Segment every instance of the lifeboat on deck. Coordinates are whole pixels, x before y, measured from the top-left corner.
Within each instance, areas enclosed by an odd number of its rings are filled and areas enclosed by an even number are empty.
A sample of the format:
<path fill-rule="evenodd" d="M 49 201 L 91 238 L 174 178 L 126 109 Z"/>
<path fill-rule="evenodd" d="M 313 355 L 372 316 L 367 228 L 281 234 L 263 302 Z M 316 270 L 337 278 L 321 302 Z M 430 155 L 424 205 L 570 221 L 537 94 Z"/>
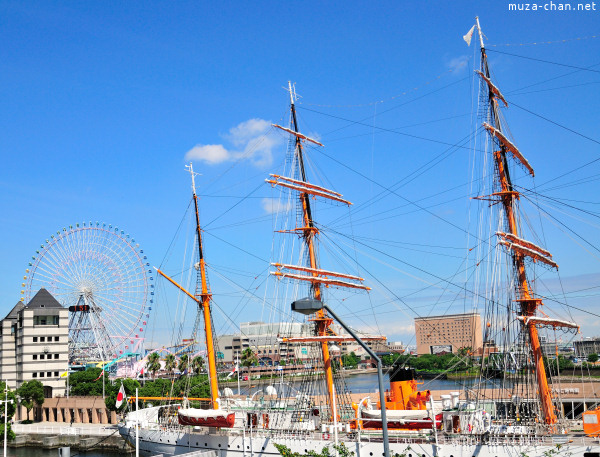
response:
<path fill-rule="evenodd" d="M 422 392 L 418 391 L 415 379 L 415 369 L 399 369 L 390 374 L 390 391 L 386 393 L 386 415 L 388 428 L 393 429 L 408 430 L 433 429 L 433 415 L 431 410 L 427 408 L 431 398 L 431 394 L 429 390 Z M 357 418 L 361 423 L 363 429 L 381 429 L 381 403 L 377 402 L 377 409 L 372 408 L 368 401 L 361 405 L 356 405 Z M 441 427 L 442 413 L 435 416 L 437 429 Z"/>
<path fill-rule="evenodd" d="M 217 409 L 218 410 L 207 410 L 194 408 L 178 409 L 178 419 L 180 425 L 200 426 L 209 427 L 231 428 L 234 426 L 235 418 L 235 413 Z"/>

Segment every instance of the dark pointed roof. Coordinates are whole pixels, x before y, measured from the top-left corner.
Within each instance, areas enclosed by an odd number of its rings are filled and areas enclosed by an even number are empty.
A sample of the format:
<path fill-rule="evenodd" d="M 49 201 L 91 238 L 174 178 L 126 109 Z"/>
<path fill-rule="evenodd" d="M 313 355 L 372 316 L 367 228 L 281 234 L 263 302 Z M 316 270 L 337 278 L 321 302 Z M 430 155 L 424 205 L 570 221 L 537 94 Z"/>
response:
<path fill-rule="evenodd" d="M 44 288 L 41 288 L 35 296 L 31 299 L 27 305 L 27 308 L 31 309 L 46 308 L 63 308 L 61 304 Z"/>
<path fill-rule="evenodd" d="M 25 307 L 25 306 L 22 301 L 19 301 L 7 315 L 4 319 L 14 319 L 16 320 L 18 316 L 18 312 Z"/>

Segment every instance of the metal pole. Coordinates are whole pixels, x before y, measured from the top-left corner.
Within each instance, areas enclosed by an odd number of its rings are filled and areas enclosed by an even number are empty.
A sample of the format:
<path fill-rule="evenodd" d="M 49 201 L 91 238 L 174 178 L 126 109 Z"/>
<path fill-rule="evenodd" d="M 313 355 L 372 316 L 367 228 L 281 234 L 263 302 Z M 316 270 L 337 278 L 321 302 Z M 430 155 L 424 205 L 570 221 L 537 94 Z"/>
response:
<path fill-rule="evenodd" d="M 4 425 L 4 457 L 7 457 L 7 427 L 8 405 L 8 401 L 7 397 L 8 389 L 7 381 L 5 381 L 5 392 L 4 413 L 4 418 L 5 416 Z"/>
<path fill-rule="evenodd" d="M 238 396 L 242 395 L 241 394 L 240 385 L 240 374 L 239 363 L 239 359 L 236 359 L 236 370 L 237 380 Z"/>
<path fill-rule="evenodd" d="M 333 419 L 334 423 L 334 442 L 337 447 L 338 445 L 338 433 L 337 414 L 336 399 L 336 395 L 335 384 L 333 387 L 333 394 L 332 398 L 333 404 L 333 411 L 334 415 Z M 337 454 L 337 449 L 336 451 L 336 456 Z"/>
<path fill-rule="evenodd" d="M 138 392 L 138 388 L 136 388 L 136 457 L 139 457 L 139 409 Z"/>
<path fill-rule="evenodd" d="M 384 450 L 385 457 L 391 457 L 389 446 L 389 440 L 387 418 L 385 400 L 385 393 L 383 384 L 382 363 L 381 359 L 356 335 L 354 331 L 345 324 L 331 309 L 328 305 L 323 304 L 323 307 L 361 346 L 377 363 L 377 369 L 381 410 L 381 414 Z"/>

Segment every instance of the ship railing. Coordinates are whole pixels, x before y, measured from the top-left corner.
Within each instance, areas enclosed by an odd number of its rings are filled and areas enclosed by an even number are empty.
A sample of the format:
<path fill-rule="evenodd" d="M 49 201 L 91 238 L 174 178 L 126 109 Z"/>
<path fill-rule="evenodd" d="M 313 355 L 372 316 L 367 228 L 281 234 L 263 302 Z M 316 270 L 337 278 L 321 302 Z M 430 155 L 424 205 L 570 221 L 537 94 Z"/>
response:
<path fill-rule="evenodd" d="M 83 435 L 96 436 L 108 436 L 116 433 L 118 429 L 113 425 L 81 424 L 74 426 L 56 424 L 56 425 L 19 424 L 18 424 L 12 424 L 11 429 L 17 434 L 63 435 L 75 435 L 79 436 Z"/>

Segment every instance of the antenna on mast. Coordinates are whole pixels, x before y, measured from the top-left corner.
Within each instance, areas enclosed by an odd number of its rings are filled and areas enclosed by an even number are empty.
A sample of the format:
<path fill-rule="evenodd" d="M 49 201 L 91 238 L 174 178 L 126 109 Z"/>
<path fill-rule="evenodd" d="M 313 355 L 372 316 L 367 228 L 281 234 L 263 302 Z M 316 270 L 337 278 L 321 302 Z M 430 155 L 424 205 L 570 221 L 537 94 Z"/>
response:
<path fill-rule="evenodd" d="M 195 176 L 199 176 L 200 175 L 199 173 L 195 173 L 193 170 L 192 162 L 191 161 L 189 165 L 185 165 L 185 167 L 189 172 L 191 176 L 192 182 L 192 189 L 194 196 L 196 195 L 195 182 Z"/>
<path fill-rule="evenodd" d="M 284 88 L 284 90 L 288 91 L 290 95 L 290 102 L 292 106 L 294 106 L 296 101 L 299 97 L 296 92 L 295 87 L 295 83 L 291 83 L 291 81 L 288 81 L 288 88 Z"/>
<path fill-rule="evenodd" d="M 483 41 L 483 34 L 480 25 L 478 16 L 476 16 L 476 22 L 479 36 L 481 49 L 485 49 Z"/>

